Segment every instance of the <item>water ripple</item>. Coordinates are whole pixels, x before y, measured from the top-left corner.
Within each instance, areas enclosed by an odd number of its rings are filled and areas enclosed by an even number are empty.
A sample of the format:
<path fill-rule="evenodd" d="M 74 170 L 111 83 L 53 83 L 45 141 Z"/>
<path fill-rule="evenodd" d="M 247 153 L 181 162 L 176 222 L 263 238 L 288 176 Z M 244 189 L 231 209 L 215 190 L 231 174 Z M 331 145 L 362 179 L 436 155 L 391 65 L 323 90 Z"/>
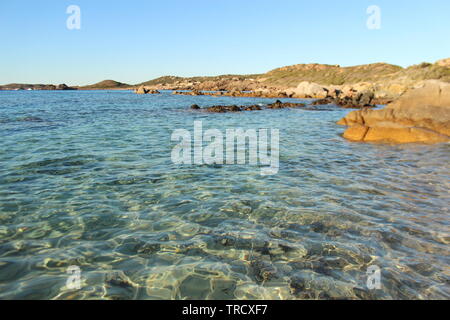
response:
<path fill-rule="evenodd" d="M 2 134 L 0 164 L 0 299 L 441 299 L 450 298 L 449 248 L 450 145 L 371 145 L 350 143 L 339 137 L 343 129 L 333 123 L 348 111 L 333 109 L 317 112 L 306 110 L 268 110 L 238 114 L 201 114 L 189 111 L 189 105 L 248 104 L 274 102 L 270 99 L 174 96 L 166 93 L 158 96 L 139 96 L 129 92 L 2 92 L 0 104 L 0 130 Z M 281 134 L 279 175 L 261 177 L 257 166 L 176 166 L 170 162 L 170 135 L 177 127 L 193 131 L 193 120 L 203 120 L 205 128 L 279 128 Z M 366 286 L 366 270 L 373 264 L 382 268 L 382 290 L 369 291 Z M 66 289 L 67 267 L 78 265 L 82 271 L 82 290 L 75 291 Z"/>

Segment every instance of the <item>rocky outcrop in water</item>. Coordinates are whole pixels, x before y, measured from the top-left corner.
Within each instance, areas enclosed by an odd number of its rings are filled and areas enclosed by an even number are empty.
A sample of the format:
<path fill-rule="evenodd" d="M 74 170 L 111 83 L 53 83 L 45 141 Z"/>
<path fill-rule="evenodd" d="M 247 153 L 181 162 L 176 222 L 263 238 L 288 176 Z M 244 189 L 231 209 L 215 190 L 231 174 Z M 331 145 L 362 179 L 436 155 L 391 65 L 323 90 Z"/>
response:
<path fill-rule="evenodd" d="M 205 92 L 207 93 L 197 90 L 192 90 L 190 91 L 173 91 L 172 94 L 177 95 L 183 95 L 194 96 L 211 95 L 209 92 Z"/>
<path fill-rule="evenodd" d="M 191 110 L 196 110 L 208 112 L 213 113 L 219 113 L 236 112 L 249 111 L 253 111 L 262 110 L 261 106 L 257 105 L 243 106 L 232 105 L 228 106 L 222 105 L 215 106 L 204 108 L 202 108 L 196 104 L 191 106 Z"/>
<path fill-rule="evenodd" d="M 279 100 L 276 101 L 276 102 L 267 106 L 270 109 L 277 109 L 294 108 L 301 108 L 307 106 L 303 103 L 284 103 Z"/>
<path fill-rule="evenodd" d="M 138 94 L 160 94 L 161 92 L 157 90 L 145 87 L 146 86 L 140 86 L 139 88 L 135 89 L 135 93 Z"/>
<path fill-rule="evenodd" d="M 279 100 L 275 102 L 270 104 L 264 105 L 250 105 L 246 106 L 228 105 L 220 105 L 203 108 L 196 104 L 191 106 L 191 110 L 204 111 L 204 112 L 217 113 L 235 112 L 250 111 L 259 111 L 265 109 L 263 108 L 270 109 L 275 109 L 298 108 L 302 108 L 306 110 L 320 110 L 318 109 L 307 105 L 303 103 L 299 103 L 283 102 Z"/>
<path fill-rule="evenodd" d="M 376 107 L 372 103 L 374 100 L 374 93 L 371 91 L 358 91 L 354 89 L 350 89 L 345 93 L 337 89 L 336 89 L 331 92 L 328 92 L 327 98 L 317 100 L 311 105 L 324 105 L 333 104 L 343 108 L 354 109 L 359 109 L 367 107 Z"/>
<path fill-rule="evenodd" d="M 385 108 L 380 110 L 375 110 L 365 109 L 351 112 L 337 123 L 341 125 L 349 126 L 343 136 L 350 141 L 371 142 L 408 143 L 433 143 L 446 142 L 450 141 L 450 84 L 433 80 L 429 80 L 424 82 L 415 88 L 408 91 L 396 101 Z"/>
<path fill-rule="evenodd" d="M 373 107 L 375 93 L 365 88 L 351 87 L 340 89 L 337 87 L 325 87 L 316 85 L 314 86 L 315 94 L 311 95 L 312 91 L 308 91 L 309 94 L 300 93 L 300 91 L 295 92 L 287 90 L 264 89 L 253 91 L 245 91 L 233 90 L 229 92 L 225 91 L 215 91 L 217 92 L 195 90 L 187 91 L 173 91 L 172 94 L 177 95 L 200 96 L 219 96 L 242 97 L 267 98 L 314 98 L 323 97 L 312 104 L 315 105 L 324 105 L 331 104 L 346 108 L 353 108 L 357 109 L 365 107 Z M 278 104 L 268 108 L 293 107 L 303 106 L 299 104 L 288 106 L 288 104 L 278 105 Z M 321 93 L 319 93 L 319 88 L 320 87 Z"/>
<path fill-rule="evenodd" d="M 233 106 L 214 106 L 204 109 L 204 111 L 209 112 L 216 113 L 235 112 L 241 112 L 243 108 L 236 105 L 231 105 Z"/>

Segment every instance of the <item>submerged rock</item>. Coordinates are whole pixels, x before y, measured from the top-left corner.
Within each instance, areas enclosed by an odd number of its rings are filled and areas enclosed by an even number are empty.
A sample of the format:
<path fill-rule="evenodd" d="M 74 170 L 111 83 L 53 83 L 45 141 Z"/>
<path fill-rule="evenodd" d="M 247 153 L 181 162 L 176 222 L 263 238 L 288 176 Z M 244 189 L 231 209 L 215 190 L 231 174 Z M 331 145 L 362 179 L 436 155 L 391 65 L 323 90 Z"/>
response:
<path fill-rule="evenodd" d="M 38 117 L 30 116 L 20 119 L 20 121 L 29 122 L 44 122 L 44 120 Z"/>
<path fill-rule="evenodd" d="M 271 263 L 270 262 L 258 259 L 256 259 L 251 262 L 251 266 L 253 270 L 255 276 L 258 281 L 263 282 L 268 281 L 272 279 L 277 277 L 277 270 L 275 266 Z"/>
<path fill-rule="evenodd" d="M 371 142 L 406 143 L 413 143 L 417 142 L 426 143 L 433 143 L 446 142 L 450 141 L 450 84 L 434 80 L 425 81 L 421 86 L 408 91 L 399 99 L 382 110 L 371 110 L 366 108 L 351 112 L 337 123 L 341 125 L 349 126 L 343 136 L 350 141 Z"/>
<path fill-rule="evenodd" d="M 127 277 L 123 271 L 115 271 L 107 274 L 105 281 L 108 285 L 113 286 L 115 286 L 123 288 L 131 288 L 135 287 L 135 284 Z"/>
<path fill-rule="evenodd" d="M 324 276 L 313 271 L 302 271 L 290 277 L 289 284 L 292 294 L 301 299 L 355 299 L 354 286 L 350 283 L 341 281 L 329 276 Z"/>

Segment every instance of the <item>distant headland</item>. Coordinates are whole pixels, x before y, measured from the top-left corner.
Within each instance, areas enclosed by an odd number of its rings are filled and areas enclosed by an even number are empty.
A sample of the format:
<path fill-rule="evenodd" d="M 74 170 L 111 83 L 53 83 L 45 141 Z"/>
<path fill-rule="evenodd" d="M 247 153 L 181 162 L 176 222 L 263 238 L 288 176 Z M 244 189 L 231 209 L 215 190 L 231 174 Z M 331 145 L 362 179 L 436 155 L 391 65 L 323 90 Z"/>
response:
<path fill-rule="evenodd" d="M 243 91 L 269 90 L 277 91 L 295 88 L 302 82 L 309 82 L 321 85 L 333 86 L 352 85 L 364 83 L 370 83 L 389 93 L 395 93 L 404 89 L 412 84 L 425 80 L 438 80 L 450 83 L 450 58 L 431 63 L 426 62 L 405 68 L 387 63 L 379 63 L 347 67 L 342 67 L 338 65 L 312 64 L 300 64 L 278 68 L 262 74 L 206 76 L 190 77 L 165 76 L 137 84 L 129 84 L 111 80 L 106 80 L 91 85 L 70 87 L 64 84 L 57 85 L 53 84 L 31 84 L 13 83 L 0 86 L 0 90 L 132 90 L 143 86 L 153 90 L 174 90 Z"/>

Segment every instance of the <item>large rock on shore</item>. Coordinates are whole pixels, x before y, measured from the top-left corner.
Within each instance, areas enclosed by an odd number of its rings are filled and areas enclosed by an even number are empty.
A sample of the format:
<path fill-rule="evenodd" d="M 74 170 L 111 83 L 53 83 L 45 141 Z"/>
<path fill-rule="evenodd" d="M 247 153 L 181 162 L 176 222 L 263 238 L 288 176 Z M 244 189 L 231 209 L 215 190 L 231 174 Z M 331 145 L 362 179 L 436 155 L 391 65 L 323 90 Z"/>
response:
<path fill-rule="evenodd" d="M 135 89 L 135 93 L 138 94 L 147 94 L 149 91 L 150 90 L 143 86 L 138 87 L 140 88 Z"/>
<path fill-rule="evenodd" d="M 294 94 L 296 97 L 303 98 L 316 98 L 321 99 L 327 97 L 329 90 L 323 86 L 316 83 L 309 82 L 307 81 L 302 81 L 297 87 L 297 88 L 291 90 Z"/>
<path fill-rule="evenodd" d="M 338 85 L 323 85 L 306 81 L 301 82 L 297 87 L 289 88 L 284 90 L 290 97 L 297 98 L 308 98 L 323 99 L 327 97 L 344 99 L 347 96 L 352 97 L 354 92 L 372 92 L 374 101 L 378 104 L 386 104 L 398 98 L 410 88 L 417 84 L 417 81 L 406 79 L 401 80 L 376 82 L 361 82 L 352 84 Z"/>
<path fill-rule="evenodd" d="M 370 142 L 407 143 L 433 143 L 446 142 L 450 141 L 450 84 L 433 80 L 428 80 L 409 90 L 393 103 L 389 104 L 386 108 L 379 110 L 364 109 L 351 112 L 344 118 L 339 121 L 338 124 L 349 126 L 343 137 L 351 141 Z"/>

